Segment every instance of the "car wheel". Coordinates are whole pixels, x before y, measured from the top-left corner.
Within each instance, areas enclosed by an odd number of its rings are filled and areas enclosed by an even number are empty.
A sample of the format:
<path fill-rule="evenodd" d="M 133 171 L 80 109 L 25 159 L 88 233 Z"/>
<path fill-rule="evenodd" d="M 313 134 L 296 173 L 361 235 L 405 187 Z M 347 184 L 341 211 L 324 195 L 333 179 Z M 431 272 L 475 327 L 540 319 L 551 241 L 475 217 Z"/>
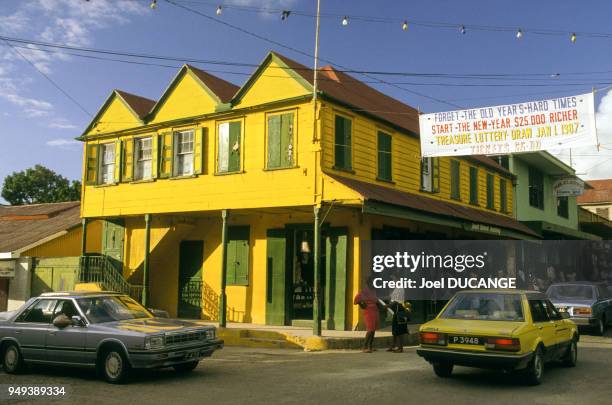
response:
<path fill-rule="evenodd" d="M 574 339 L 573 338 L 565 354 L 562 359 L 562 362 L 564 366 L 571 367 L 575 367 L 577 363 L 577 356 L 578 352 L 576 340 Z"/>
<path fill-rule="evenodd" d="M 193 361 L 193 362 L 178 364 L 173 366 L 176 372 L 183 373 L 190 372 L 194 370 L 198 365 L 199 361 Z"/>
<path fill-rule="evenodd" d="M 541 347 L 538 347 L 535 352 L 532 360 L 526 371 L 527 381 L 531 385 L 537 385 L 541 384 L 543 376 L 544 370 L 544 361 Z"/>
<path fill-rule="evenodd" d="M 125 355 L 122 350 L 112 349 L 105 353 L 102 359 L 101 370 L 105 380 L 110 383 L 117 384 L 123 383 L 127 380 L 131 367 Z"/>
<path fill-rule="evenodd" d="M 2 362 L 4 370 L 7 374 L 17 374 L 24 370 L 24 363 L 19 349 L 15 343 L 9 343 L 4 349 Z"/>
<path fill-rule="evenodd" d="M 603 318 L 601 319 L 599 319 L 597 324 L 594 329 L 594 331 L 598 336 L 602 336 L 605 334 L 606 324 Z"/>
<path fill-rule="evenodd" d="M 445 378 L 449 377 L 452 373 L 453 369 L 453 364 L 451 363 L 442 362 L 440 363 L 435 363 L 433 364 L 433 368 L 435 373 L 438 377 Z"/>

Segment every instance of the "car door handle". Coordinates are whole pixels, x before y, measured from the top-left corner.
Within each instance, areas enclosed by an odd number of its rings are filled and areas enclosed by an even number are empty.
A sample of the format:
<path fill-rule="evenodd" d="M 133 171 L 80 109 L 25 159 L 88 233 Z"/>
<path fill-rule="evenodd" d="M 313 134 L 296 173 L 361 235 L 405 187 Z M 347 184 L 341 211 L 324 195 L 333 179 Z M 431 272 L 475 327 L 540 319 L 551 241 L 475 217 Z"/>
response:
<path fill-rule="evenodd" d="M 15 330 L 15 334 L 22 334 L 22 331 L 20 330 Z"/>
<path fill-rule="evenodd" d="M 56 332 L 49 332 L 48 335 L 55 336 L 56 334 Z"/>

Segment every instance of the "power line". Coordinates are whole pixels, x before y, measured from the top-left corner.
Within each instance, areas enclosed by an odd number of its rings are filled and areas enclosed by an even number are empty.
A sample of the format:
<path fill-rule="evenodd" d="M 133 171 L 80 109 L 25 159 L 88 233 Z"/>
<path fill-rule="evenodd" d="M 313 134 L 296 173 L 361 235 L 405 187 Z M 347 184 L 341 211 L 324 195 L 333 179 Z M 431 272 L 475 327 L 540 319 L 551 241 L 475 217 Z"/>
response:
<path fill-rule="evenodd" d="M 14 52 L 25 61 L 29 64 L 41 75 L 55 87 L 59 91 L 66 97 L 82 111 L 87 115 L 91 117 L 92 115 L 87 109 L 66 91 L 57 83 L 50 77 L 40 69 L 21 52 L 17 49 L 12 46 L 7 40 L 3 40 L 6 45 Z"/>

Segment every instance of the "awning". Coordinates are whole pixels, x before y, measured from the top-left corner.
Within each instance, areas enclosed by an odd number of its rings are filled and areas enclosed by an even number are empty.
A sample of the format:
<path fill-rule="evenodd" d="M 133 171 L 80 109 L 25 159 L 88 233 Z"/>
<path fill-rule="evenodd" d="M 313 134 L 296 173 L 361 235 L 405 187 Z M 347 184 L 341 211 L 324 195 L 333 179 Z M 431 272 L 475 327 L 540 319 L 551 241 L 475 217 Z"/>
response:
<path fill-rule="evenodd" d="M 579 220 L 580 228 L 585 231 L 595 235 L 599 236 L 604 239 L 612 239 L 612 221 L 605 218 L 581 207 L 579 207 Z"/>
<path fill-rule="evenodd" d="M 461 229 L 468 231 L 521 239 L 529 239 L 540 238 L 539 234 L 524 224 L 510 217 L 445 201 L 405 192 L 378 185 L 328 174 L 332 178 L 360 194 L 364 200 L 363 211 L 367 213 L 390 216 Z"/>
<path fill-rule="evenodd" d="M 577 239 L 582 240 L 601 240 L 601 237 L 593 234 L 570 228 L 544 221 L 524 221 L 524 223 L 537 232 L 541 233 L 543 235 L 550 234 L 557 235 L 563 238 Z"/>

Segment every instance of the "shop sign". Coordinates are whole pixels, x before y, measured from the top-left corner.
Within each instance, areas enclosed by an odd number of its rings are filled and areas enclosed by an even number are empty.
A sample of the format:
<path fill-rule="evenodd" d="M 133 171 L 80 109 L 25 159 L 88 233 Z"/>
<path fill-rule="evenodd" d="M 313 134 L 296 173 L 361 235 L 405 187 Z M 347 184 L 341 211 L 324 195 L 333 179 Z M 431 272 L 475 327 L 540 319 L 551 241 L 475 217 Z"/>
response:
<path fill-rule="evenodd" d="M 4 261 L 0 260 L 0 278 L 13 278 L 15 275 L 15 261 L 13 260 L 6 260 Z"/>
<path fill-rule="evenodd" d="M 563 178 L 556 180 L 553 184 L 553 192 L 556 197 L 562 197 L 579 196 L 583 194 L 584 190 L 584 183 L 581 179 L 574 177 L 569 177 L 567 178 Z"/>

